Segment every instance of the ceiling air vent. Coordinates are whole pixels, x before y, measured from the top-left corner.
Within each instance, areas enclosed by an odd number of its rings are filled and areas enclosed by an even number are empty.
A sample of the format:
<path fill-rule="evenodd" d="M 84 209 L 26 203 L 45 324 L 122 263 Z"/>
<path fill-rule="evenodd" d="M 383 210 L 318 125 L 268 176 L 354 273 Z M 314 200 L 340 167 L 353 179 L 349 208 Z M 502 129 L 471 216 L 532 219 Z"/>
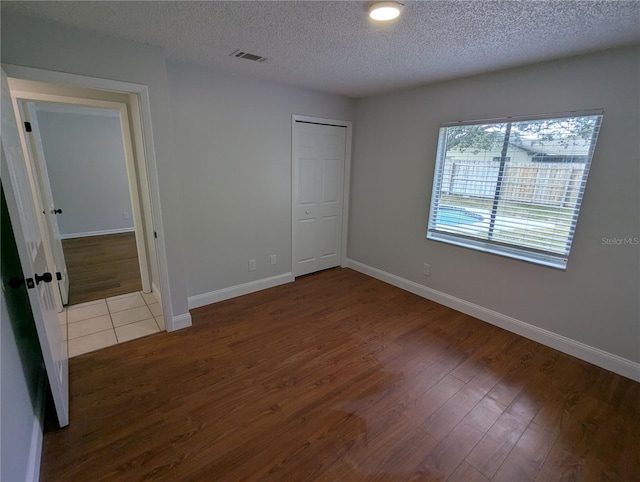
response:
<path fill-rule="evenodd" d="M 241 58 L 257 62 L 263 62 L 267 60 L 267 58 L 259 56 L 254 54 L 248 53 L 239 49 L 231 53 L 230 56 Z"/>

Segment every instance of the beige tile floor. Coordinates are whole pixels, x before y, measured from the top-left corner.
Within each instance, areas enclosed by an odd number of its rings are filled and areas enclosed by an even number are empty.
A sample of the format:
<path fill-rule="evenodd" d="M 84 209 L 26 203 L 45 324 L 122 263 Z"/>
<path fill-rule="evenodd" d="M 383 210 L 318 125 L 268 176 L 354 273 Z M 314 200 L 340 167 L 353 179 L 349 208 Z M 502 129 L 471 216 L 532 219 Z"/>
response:
<path fill-rule="evenodd" d="M 153 293 L 134 292 L 127 294 L 71 306 L 66 308 L 59 315 L 63 335 L 68 342 L 68 354 L 70 358 L 76 356 L 109 346 L 145 336 L 165 330 L 165 326 L 160 304 Z"/>

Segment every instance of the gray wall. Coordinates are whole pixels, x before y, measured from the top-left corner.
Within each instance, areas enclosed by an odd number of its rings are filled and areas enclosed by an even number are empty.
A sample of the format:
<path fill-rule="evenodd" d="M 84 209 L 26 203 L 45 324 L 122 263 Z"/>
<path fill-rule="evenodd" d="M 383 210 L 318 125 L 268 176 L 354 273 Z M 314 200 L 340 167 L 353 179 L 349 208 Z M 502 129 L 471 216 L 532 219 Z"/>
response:
<path fill-rule="evenodd" d="M 640 57 L 638 49 L 627 48 L 433 85 L 417 89 L 364 99 L 359 102 L 355 130 L 348 255 L 352 259 L 456 297 L 636 362 L 640 362 L 639 245 L 603 245 L 603 238 L 640 237 L 640 145 L 637 140 L 640 129 Z M 438 130 L 440 122 L 556 112 L 604 107 L 605 112 L 567 270 L 562 271 L 426 240 L 425 235 L 436 154 Z M 431 264 L 431 277 L 421 275 L 423 263 Z"/>
<path fill-rule="evenodd" d="M 296 114 L 342 120 L 353 120 L 355 102 L 347 98 L 178 64 L 168 63 L 174 147 L 181 160 L 183 223 L 186 256 L 188 296 L 197 295 L 255 280 L 291 272 L 291 128 L 292 114 Z M 248 272 L 248 259 L 256 259 L 256 271 Z M 277 265 L 271 266 L 269 260 L 271 254 L 277 254 Z"/>
<path fill-rule="evenodd" d="M 63 213 L 57 216 L 58 224 L 63 237 L 101 231 L 130 229 L 134 228 L 120 122 L 117 114 L 112 116 L 54 112 L 39 110 L 37 114 L 49 178 L 56 207 L 62 209 Z M 123 216 L 128 213 L 128 220 Z"/>
<path fill-rule="evenodd" d="M 357 106 L 348 255 L 353 259 L 634 361 L 639 361 L 638 247 L 602 245 L 602 237 L 638 236 L 638 50 L 625 49 L 459 80 L 362 100 Z M 13 15 L 2 15 L 2 62 L 145 84 L 149 88 L 173 315 L 187 313 L 187 282 L 190 296 L 290 270 L 290 172 L 290 113 L 350 119 L 352 106 L 349 100 L 174 64 L 169 66 L 170 88 L 164 55 L 161 49 L 105 37 L 41 20 Z M 444 121 L 542 113 L 604 107 L 605 118 L 567 272 L 554 270 L 424 240 L 439 124 Z M 278 253 L 279 265 L 259 271 L 266 255 Z M 258 260 L 258 271 L 250 275 L 245 267 L 249 256 Z M 427 279 L 420 273 L 423 262 L 432 264 L 432 275 Z M 24 31 L 30 31 L 29 41 L 24 41 Z"/>
<path fill-rule="evenodd" d="M 143 84 L 149 87 L 154 140 L 173 314 L 187 313 L 186 290 L 191 295 L 204 293 L 291 270 L 291 190 L 290 149 L 291 115 L 295 114 L 351 120 L 354 114 L 354 102 L 346 98 L 179 65 L 169 65 L 171 83 L 170 92 L 163 50 L 140 44 L 118 40 L 36 18 L 10 14 L 2 16 L 2 62 Z M 247 259 L 257 259 L 257 270 L 250 275 L 247 269 Z M 278 263 L 275 267 L 265 266 L 270 254 L 277 254 Z M 29 42 L 24 42 L 24 31 L 32 32 Z"/>

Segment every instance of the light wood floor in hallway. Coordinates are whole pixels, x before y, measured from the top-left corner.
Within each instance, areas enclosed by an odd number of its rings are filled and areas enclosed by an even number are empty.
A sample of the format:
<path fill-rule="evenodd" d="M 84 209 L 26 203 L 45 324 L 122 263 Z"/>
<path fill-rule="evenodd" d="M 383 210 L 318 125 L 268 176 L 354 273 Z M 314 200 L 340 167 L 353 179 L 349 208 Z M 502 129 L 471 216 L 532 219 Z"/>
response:
<path fill-rule="evenodd" d="M 70 359 L 70 427 L 45 434 L 41 481 L 155 480 L 178 481 L 381 481 L 446 480 L 469 481 L 640 480 L 640 384 L 348 269 L 334 269 L 300 278 L 292 283 L 192 311 L 194 327 L 172 333 L 162 333 Z"/>
<path fill-rule="evenodd" d="M 62 241 L 63 248 L 70 284 L 69 304 L 73 305 L 102 299 L 134 292 L 141 291 L 142 287 L 135 237 L 135 233 L 120 233 L 116 234 L 67 239 Z"/>

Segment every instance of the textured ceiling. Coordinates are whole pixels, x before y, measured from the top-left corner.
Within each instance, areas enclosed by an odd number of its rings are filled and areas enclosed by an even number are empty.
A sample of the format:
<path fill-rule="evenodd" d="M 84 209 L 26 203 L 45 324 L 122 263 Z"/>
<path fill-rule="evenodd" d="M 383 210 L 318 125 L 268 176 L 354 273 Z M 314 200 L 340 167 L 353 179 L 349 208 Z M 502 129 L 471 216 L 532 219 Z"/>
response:
<path fill-rule="evenodd" d="M 375 24 L 366 17 L 368 1 L 259 1 L 204 2 L 180 1 L 161 2 L 143 1 L 117 2 L 11 2 L 2 0 L 2 15 L 18 12 L 42 17 L 116 37 L 163 47 L 169 60 L 200 64 L 218 69 L 355 97 L 359 97 L 416 85 L 640 42 L 640 1 L 576 1 L 492 0 L 406 1 L 402 16 L 388 25 Z M 236 48 L 268 58 L 263 64 L 229 56 Z"/>

